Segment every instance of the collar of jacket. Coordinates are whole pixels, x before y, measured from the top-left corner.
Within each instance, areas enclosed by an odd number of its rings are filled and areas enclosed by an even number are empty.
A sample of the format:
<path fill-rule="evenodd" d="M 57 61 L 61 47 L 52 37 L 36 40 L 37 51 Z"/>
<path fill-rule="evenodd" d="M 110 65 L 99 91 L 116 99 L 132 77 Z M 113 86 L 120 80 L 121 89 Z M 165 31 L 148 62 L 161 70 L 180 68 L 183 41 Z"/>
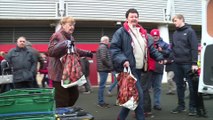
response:
<path fill-rule="evenodd" d="M 15 51 L 26 51 L 28 49 L 26 47 L 22 48 L 21 48 L 17 46 L 16 47 Z"/>
<path fill-rule="evenodd" d="M 60 31 L 65 38 L 65 39 L 70 40 L 74 40 L 74 39 L 71 34 L 68 34 L 67 31 L 66 33 L 62 27 L 60 30 Z"/>
<path fill-rule="evenodd" d="M 101 46 L 101 44 L 107 46 L 105 47 L 109 48 L 109 45 L 105 43 L 100 43 Z"/>
<path fill-rule="evenodd" d="M 177 31 L 182 31 L 192 26 L 188 25 L 190 24 L 185 23 L 185 25 L 179 28 L 176 28 Z"/>
<path fill-rule="evenodd" d="M 147 32 L 141 25 L 137 24 L 136 27 L 140 29 L 139 30 L 142 36 L 146 38 L 147 39 L 148 38 L 147 33 Z M 127 21 L 123 24 L 124 29 L 129 33 L 130 33 L 130 29 Z"/>

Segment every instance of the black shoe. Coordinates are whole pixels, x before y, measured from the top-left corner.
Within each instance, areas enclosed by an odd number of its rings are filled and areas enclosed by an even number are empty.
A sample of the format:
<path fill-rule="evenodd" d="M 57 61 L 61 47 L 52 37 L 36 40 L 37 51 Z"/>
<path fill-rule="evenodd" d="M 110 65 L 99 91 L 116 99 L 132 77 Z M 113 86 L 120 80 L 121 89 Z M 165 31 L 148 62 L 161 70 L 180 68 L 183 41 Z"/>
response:
<path fill-rule="evenodd" d="M 197 109 L 197 117 L 202 117 L 207 118 L 207 116 L 208 118 L 207 113 L 205 109 Z"/>
<path fill-rule="evenodd" d="M 163 109 L 159 106 L 154 106 L 153 109 L 155 110 L 159 110 L 159 111 Z"/>
<path fill-rule="evenodd" d="M 111 92 L 109 91 L 107 91 L 108 97 L 112 97 L 113 96 Z"/>
<path fill-rule="evenodd" d="M 194 116 L 198 114 L 197 113 L 195 109 L 194 108 L 190 108 L 189 111 L 188 115 L 190 116 Z"/>
<path fill-rule="evenodd" d="M 187 109 L 177 106 L 179 107 L 177 107 L 171 111 L 171 113 L 176 114 L 176 113 L 185 112 L 186 110 Z"/>
<path fill-rule="evenodd" d="M 105 103 L 101 104 L 99 104 L 96 106 L 103 108 L 110 108 L 109 104 Z"/>
<path fill-rule="evenodd" d="M 175 93 L 173 92 L 167 92 L 166 95 L 175 95 Z"/>
<path fill-rule="evenodd" d="M 145 117 L 154 118 L 154 116 L 152 112 L 145 112 L 144 115 Z"/>
<path fill-rule="evenodd" d="M 84 91 L 83 94 L 91 94 L 91 91 Z"/>

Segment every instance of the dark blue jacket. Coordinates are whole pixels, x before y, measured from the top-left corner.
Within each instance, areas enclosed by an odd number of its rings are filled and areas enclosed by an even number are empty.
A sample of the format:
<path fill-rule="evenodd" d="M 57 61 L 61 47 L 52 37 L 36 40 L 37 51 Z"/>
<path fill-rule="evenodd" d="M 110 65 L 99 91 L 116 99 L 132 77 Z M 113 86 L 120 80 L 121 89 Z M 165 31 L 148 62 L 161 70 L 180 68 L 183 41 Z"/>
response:
<path fill-rule="evenodd" d="M 162 48 L 162 51 L 159 51 L 163 54 L 164 58 L 168 58 L 171 52 L 171 49 L 169 44 L 163 41 L 164 40 L 160 37 L 158 41 L 155 42 L 155 46 L 156 44 L 157 48 L 160 47 Z"/>
<path fill-rule="evenodd" d="M 165 59 L 167 59 L 169 56 L 171 52 L 171 50 L 169 44 L 163 41 L 164 40 L 160 37 L 158 41 L 154 42 L 155 49 L 156 48 L 161 47 L 162 49 L 162 51 L 158 51 L 162 53 Z M 156 60 L 155 62 L 155 67 L 154 72 L 163 74 L 164 66 L 163 64 L 159 64 Z"/>
<path fill-rule="evenodd" d="M 198 42 L 197 37 L 195 32 L 189 25 L 185 24 L 183 27 L 179 28 L 174 32 L 173 36 L 172 45 L 172 49 L 175 63 L 182 64 L 197 64 L 198 52 Z"/>
<path fill-rule="evenodd" d="M 132 69 L 135 69 L 136 66 L 134 54 L 133 55 L 132 39 L 129 33 L 126 28 L 122 27 L 120 27 L 114 34 L 111 42 L 110 49 L 112 57 L 113 65 L 116 71 L 119 72 L 123 71 L 123 65 L 125 61 L 129 61 L 131 70 Z M 150 56 L 157 60 L 162 60 L 163 58 L 162 54 L 161 54 L 154 48 L 153 44 L 153 40 L 151 36 L 149 35 L 147 35 L 147 39 L 151 39 L 149 40 L 147 40 L 148 45 L 148 54 L 150 54 Z"/>

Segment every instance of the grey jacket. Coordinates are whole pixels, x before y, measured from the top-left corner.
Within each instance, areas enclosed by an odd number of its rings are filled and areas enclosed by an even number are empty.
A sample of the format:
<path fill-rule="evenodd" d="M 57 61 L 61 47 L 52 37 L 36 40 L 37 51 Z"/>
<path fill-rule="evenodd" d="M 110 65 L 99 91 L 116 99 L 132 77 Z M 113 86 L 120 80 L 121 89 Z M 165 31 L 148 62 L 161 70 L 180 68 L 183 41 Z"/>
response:
<path fill-rule="evenodd" d="M 33 57 L 33 53 L 31 52 L 26 48 L 21 48 L 17 47 L 12 49 L 11 49 L 6 56 L 6 58 L 5 58 L 8 62 L 11 67 L 12 67 L 13 71 L 13 77 L 14 83 L 25 81 L 32 81 L 34 79 L 33 76 L 35 74 L 36 70 L 36 63 Z"/>

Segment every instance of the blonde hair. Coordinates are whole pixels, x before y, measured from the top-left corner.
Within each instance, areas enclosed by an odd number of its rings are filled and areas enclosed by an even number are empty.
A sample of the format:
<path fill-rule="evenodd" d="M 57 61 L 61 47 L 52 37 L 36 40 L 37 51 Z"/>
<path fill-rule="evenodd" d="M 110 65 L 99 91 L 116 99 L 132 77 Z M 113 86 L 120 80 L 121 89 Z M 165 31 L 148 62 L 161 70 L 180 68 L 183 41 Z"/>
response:
<path fill-rule="evenodd" d="M 69 16 L 67 17 L 63 17 L 60 21 L 60 25 L 63 25 L 67 23 L 75 24 L 75 19 L 73 17 Z"/>
<path fill-rule="evenodd" d="M 176 18 L 180 20 L 184 20 L 182 21 L 185 22 L 184 16 L 181 14 L 175 14 L 177 15 L 173 16 L 172 21 L 173 23 L 175 18 Z"/>

